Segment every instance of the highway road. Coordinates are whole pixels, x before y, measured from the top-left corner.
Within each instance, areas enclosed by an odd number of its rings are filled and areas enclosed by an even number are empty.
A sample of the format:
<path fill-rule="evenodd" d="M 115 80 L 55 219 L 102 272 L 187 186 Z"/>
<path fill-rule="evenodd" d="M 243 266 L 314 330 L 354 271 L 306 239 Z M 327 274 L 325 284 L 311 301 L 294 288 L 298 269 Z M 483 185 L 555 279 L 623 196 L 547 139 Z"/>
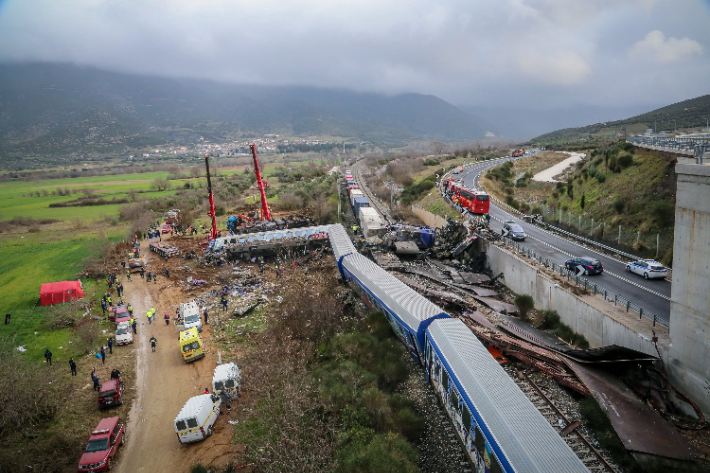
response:
<path fill-rule="evenodd" d="M 573 257 L 582 256 L 591 256 L 601 261 L 604 267 L 604 273 L 600 275 L 587 276 L 588 279 L 630 300 L 647 311 L 651 311 L 667 321 L 670 316 L 670 305 L 671 283 L 664 279 L 649 280 L 625 270 L 625 261 L 618 260 L 572 241 L 548 232 L 537 226 L 526 222 L 502 208 L 497 206 L 491 201 L 490 215 L 492 229 L 499 232 L 502 230 L 502 222 L 509 219 L 515 221 L 522 226 L 528 237 L 521 244 L 560 264 Z M 477 188 L 477 177 L 488 169 L 503 163 L 504 159 L 491 162 L 483 162 L 464 169 L 457 177 L 462 178 L 466 187 Z"/>

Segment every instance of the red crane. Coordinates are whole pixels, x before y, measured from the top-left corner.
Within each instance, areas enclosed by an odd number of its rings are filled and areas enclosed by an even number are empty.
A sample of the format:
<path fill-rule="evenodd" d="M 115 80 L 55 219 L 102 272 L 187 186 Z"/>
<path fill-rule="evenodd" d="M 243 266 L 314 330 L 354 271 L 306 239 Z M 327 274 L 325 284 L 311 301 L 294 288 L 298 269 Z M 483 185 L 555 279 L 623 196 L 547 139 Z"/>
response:
<path fill-rule="evenodd" d="M 254 164 L 256 177 L 261 199 L 262 213 L 261 211 L 262 220 L 272 220 L 271 214 L 268 205 L 266 197 L 265 189 L 266 185 L 262 178 L 259 163 L 257 156 L 255 144 L 251 144 L 250 148 L 251 148 Z"/>
<path fill-rule="evenodd" d="M 212 189 L 209 168 L 209 154 L 205 154 L 205 158 L 207 177 L 208 193 L 208 197 L 210 209 L 207 215 L 211 217 L 211 223 L 210 240 L 217 239 L 217 228 L 215 211 L 214 198 L 214 194 Z"/>

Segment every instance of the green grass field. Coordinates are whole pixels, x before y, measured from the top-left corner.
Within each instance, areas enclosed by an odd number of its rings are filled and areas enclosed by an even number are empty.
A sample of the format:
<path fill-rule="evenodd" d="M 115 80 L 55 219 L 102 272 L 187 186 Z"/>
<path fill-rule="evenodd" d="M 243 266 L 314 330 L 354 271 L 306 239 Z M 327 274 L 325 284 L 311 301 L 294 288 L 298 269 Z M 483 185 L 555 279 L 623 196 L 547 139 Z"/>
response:
<path fill-rule="evenodd" d="M 69 196 L 52 196 L 50 192 L 60 189 L 94 189 L 95 194 L 107 200 L 128 198 L 132 189 L 141 193 L 141 197 L 147 198 L 172 195 L 179 186 L 184 185 L 184 181 L 171 181 L 171 190 L 158 192 L 150 190 L 154 179 L 167 178 L 168 172 L 154 172 L 156 173 L 131 174 L 52 180 L 3 182 L 0 188 L 0 220 L 8 220 L 18 216 L 42 219 L 73 220 L 73 219 L 92 220 L 117 216 L 122 204 L 78 207 L 49 207 L 51 203 L 67 202 L 83 196 L 80 192 Z M 29 195 L 37 191 L 47 191 L 50 195 L 38 197 Z M 190 181 L 204 181 L 203 178 Z"/>
<path fill-rule="evenodd" d="M 39 291 L 42 283 L 66 280 L 76 280 L 83 267 L 83 263 L 92 253 L 92 240 L 95 235 L 78 235 L 74 232 L 62 235 L 61 232 L 38 232 L 39 233 L 3 234 L 0 238 L 0 308 L 3 320 L 5 314 L 10 313 L 12 317 L 10 325 L 0 325 L 0 336 L 14 338 L 14 346 L 24 346 L 27 350 L 26 354 L 30 359 L 43 360 L 44 349 L 49 348 L 58 358 L 62 355 L 75 356 L 79 353 L 69 342 L 75 339 L 75 335 L 70 329 L 50 330 L 47 318 L 50 307 L 39 307 Z M 82 280 L 85 301 L 102 292 L 96 282 L 92 280 Z"/>

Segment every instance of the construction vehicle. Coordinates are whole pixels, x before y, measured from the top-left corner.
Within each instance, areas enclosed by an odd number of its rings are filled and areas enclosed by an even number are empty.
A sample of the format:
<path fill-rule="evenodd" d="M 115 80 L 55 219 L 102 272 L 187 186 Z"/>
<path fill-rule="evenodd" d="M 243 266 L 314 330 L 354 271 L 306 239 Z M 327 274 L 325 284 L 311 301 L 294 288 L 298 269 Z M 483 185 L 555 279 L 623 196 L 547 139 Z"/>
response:
<path fill-rule="evenodd" d="M 209 154 L 205 154 L 206 171 L 207 175 L 208 193 L 208 197 L 210 209 L 208 215 L 211 219 L 211 228 L 209 238 L 209 240 L 215 240 L 218 236 L 214 200 L 214 195 L 213 190 L 211 185 L 211 181 L 209 169 Z"/>
<path fill-rule="evenodd" d="M 250 148 L 252 153 L 257 183 L 260 192 L 261 204 L 261 221 L 271 221 L 272 219 L 270 209 L 269 209 L 266 197 L 266 185 L 262 177 L 259 162 L 257 157 L 256 148 L 256 144 L 251 144 Z"/>

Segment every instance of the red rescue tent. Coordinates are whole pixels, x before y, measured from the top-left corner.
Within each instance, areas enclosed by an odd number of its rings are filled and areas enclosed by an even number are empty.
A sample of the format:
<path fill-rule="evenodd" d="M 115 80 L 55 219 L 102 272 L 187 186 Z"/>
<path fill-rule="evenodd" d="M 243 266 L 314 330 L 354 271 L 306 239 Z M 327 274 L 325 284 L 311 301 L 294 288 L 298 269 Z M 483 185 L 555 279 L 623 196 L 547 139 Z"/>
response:
<path fill-rule="evenodd" d="M 63 282 L 45 283 L 41 285 L 40 294 L 40 302 L 42 306 L 57 304 L 78 299 L 84 296 L 82 287 L 80 281 L 61 281 Z"/>

